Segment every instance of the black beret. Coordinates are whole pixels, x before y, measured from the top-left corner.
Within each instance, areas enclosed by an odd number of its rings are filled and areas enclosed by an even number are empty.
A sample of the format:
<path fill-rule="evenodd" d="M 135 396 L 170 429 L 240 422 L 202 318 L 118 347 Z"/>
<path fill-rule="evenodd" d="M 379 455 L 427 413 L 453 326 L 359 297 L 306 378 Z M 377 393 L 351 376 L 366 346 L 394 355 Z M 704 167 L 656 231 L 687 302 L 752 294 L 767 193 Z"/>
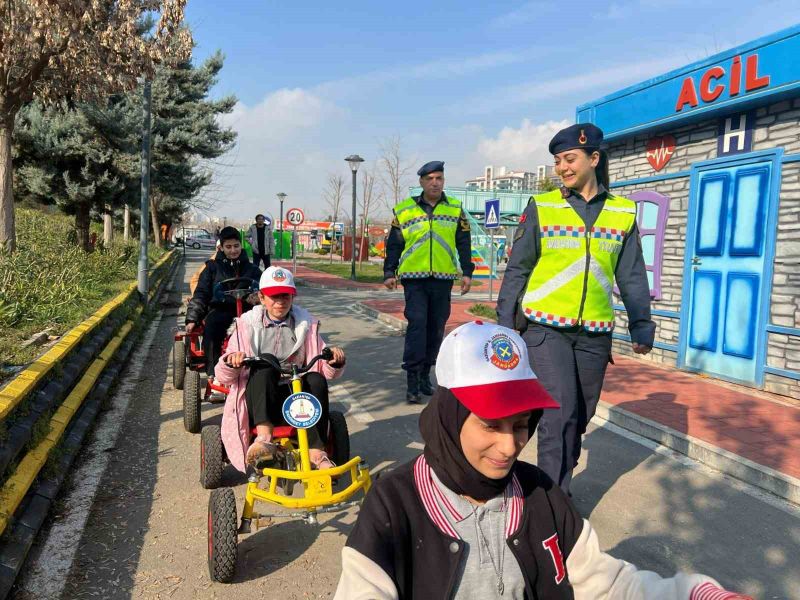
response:
<path fill-rule="evenodd" d="M 240 235 L 239 230 L 231 226 L 226 226 L 221 230 L 219 234 L 219 238 L 220 242 L 231 239 L 240 240 Z"/>
<path fill-rule="evenodd" d="M 595 150 L 599 148 L 603 140 L 603 131 L 592 123 L 579 123 L 561 130 L 551 140 L 549 146 L 550 153 L 554 155 L 569 150 L 579 148 L 590 150 Z"/>
<path fill-rule="evenodd" d="M 434 172 L 444 172 L 444 162 L 440 161 L 432 161 L 425 164 L 417 171 L 417 175 L 421 177 Z"/>

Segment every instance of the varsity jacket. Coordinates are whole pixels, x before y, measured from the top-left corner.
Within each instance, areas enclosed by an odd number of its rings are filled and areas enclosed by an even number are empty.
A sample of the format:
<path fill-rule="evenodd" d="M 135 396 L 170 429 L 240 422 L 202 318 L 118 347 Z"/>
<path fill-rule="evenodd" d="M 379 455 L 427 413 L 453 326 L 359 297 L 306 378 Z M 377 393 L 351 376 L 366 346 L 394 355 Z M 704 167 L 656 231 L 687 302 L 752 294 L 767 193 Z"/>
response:
<path fill-rule="evenodd" d="M 581 518 L 564 493 L 536 466 L 518 461 L 512 481 L 506 538 L 507 548 L 518 562 L 525 580 L 525 598 L 545 600 L 569 599 L 582 600 L 721 600 L 741 597 L 720 589 L 715 581 L 709 577 L 679 573 L 673 578 L 665 579 L 652 572 L 638 570 L 631 564 L 600 551 L 599 541 L 589 522 Z M 464 544 L 449 524 L 436 498 L 438 493 L 427 463 L 422 455 L 379 479 L 365 499 L 357 521 L 342 551 L 343 569 L 334 600 L 431 600 L 451 598 L 456 587 L 458 567 L 465 552 Z"/>

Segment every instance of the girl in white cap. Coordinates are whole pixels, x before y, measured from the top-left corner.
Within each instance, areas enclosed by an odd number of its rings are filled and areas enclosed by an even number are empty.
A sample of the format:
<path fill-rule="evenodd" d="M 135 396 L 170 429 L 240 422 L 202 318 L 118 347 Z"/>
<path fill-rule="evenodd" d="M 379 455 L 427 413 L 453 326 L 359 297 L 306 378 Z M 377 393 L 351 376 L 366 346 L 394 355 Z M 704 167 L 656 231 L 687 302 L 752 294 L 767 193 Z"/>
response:
<path fill-rule="evenodd" d="M 598 539 L 589 522 L 581 518 L 564 492 L 537 467 L 517 460 L 545 410 L 558 408 L 529 367 L 526 345 L 515 331 L 499 326 L 474 322 L 455 329 L 445 338 L 437 359 L 436 378 L 440 385 L 419 419 L 425 453 L 379 479 L 366 498 L 342 554 L 343 568 L 335 599 L 340 600 L 480 599 L 495 598 L 524 599 L 725 600 L 747 597 L 721 590 L 715 581 L 705 576 L 680 573 L 668 580 L 601 552 Z"/>
<path fill-rule="evenodd" d="M 268 367 L 253 369 L 241 366 L 245 357 L 272 353 L 284 366 L 288 364 L 304 365 L 306 361 L 318 355 L 326 345 L 320 334 L 320 322 L 307 311 L 293 302 L 296 291 L 292 273 L 280 267 L 269 267 L 262 274 L 259 283 L 259 297 L 261 304 L 237 319 L 225 353 L 218 362 L 215 372 L 218 382 L 230 386 L 223 414 L 221 433 L 226 453 L 234 467 L 244 472 L 248 463 L 254 465 L 272 460 L 276 449 L 272 441 L 273 426 L 282 421 L 281 408 L 283 402 L 291 393 L 290 387 L 277 370 Z M 317 397 L 322 405 L 322 416 L 319 423 L 308 431 L 311 463 L 318 468 L 329 468 L 333 465 L 324 450 L 323 440 L 318 430 L 326 431 L 328 408 L 328 381 L 341 375 L 346 360 L 342 348 L 332 347 L 333 357 L 330 361 L 319 360 L 303 378 L 303 389 Z M 250 444 L 250 431 L 254 426 L 257 431 L 256 439 Z"/>

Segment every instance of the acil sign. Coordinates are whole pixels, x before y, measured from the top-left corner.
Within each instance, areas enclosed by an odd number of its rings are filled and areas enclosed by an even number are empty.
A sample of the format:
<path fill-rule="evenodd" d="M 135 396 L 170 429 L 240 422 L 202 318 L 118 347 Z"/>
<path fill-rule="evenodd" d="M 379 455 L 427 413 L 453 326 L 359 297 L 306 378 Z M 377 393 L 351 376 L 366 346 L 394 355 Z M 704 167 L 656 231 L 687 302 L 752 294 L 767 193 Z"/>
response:
<path fill-rule="evenodd" d="M 680 112 L 686 107 L 694 108 L 698 106 L 698 98 L 707 104 L 712 103 L 721 97 L 727 92 L 727 96 L 732 98 L 737 96 L 742 92 L 746 93 L 768 87 L 771 79 L 769 74 L 759 75 L 759 55 L 755 53 L 745 57 L 744 62 L 740 55 L 735 56 L 732 61 L 729 75 L 723 66 L 717 65 L 710 67 L 700 76 L 698 85 L 692 76 L 684 78 L 675 107 L 675 111 Z"/>

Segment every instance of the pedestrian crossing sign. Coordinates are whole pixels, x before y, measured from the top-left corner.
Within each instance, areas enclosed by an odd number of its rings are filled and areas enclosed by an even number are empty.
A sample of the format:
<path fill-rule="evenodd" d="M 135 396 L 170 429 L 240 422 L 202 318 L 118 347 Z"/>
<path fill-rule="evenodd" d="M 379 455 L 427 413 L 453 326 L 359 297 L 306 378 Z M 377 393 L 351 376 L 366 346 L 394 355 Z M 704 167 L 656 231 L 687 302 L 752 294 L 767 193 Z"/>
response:
<path fill-rule="evenodd" d="M 499 206 L 499 199 L 490 199 L 485 201 L 484 228 L 490 229 L 499 227 L 499 217 L 500 213 Z"/>

